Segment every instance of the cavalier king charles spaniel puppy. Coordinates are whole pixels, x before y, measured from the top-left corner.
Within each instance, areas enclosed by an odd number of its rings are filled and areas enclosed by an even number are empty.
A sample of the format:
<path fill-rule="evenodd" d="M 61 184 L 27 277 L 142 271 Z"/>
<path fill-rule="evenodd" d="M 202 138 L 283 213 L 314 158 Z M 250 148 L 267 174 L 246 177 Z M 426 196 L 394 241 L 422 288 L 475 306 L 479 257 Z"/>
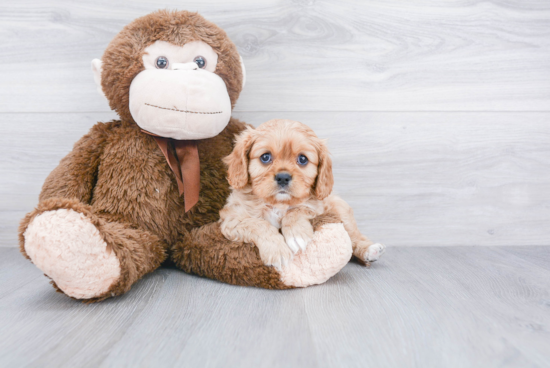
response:
<path fill-rule="evenodd" d="M 228 180 L 232 190 L 225 206 L 220 212 L 221 231 L 227 239 L 251 243 L 257 246 L 263 264 L 279 268 L 288 264 L 295 253 L 306 249 L 308 243 L 313 236 L 313 230 L 310 220 L 326 212 L 338 213 L 352 241 L 353 253 L 359 259 L 367 263 L 377 260 L 385 250 L 385 246 L 371 241 L 359 231 L 350 206 L 343 200 L 335 195 L 331 194 L 333 185 L 332 162 L 324 140 L 319 139 L 310 127 L 296 121 L 275 119 L 268 121 L 255 129 L 249 127 L 237 137 L 234 151 L 223 160 L 228 167 Z"/>

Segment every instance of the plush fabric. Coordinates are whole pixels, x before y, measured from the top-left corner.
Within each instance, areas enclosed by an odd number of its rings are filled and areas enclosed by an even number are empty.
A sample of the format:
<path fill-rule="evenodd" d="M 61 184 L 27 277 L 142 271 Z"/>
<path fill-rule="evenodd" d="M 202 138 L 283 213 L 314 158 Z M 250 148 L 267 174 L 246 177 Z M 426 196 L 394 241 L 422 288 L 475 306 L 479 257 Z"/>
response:
<path fill-rule="evenodd" d="M 173 70 L 182 69 L 183 65 L 191 64 L 184 69 L 198 69 L 198 65 L 192 60 L 199 55 L 207 62 L 203 69 L 212 73 L 216 70 L 218 58 L 218 54 L 214 51 L 210 45 L 202 41 L 193 41 L 186 43 L 183 47 L 164 41 L 157 41 L 145 48 L 142 58 L 145 70 L 159 70 L 155 64 L 159 56 L 163 56 L 168 60 L 168 64 L 165 70 Z"/>
<path fill-rule="evenodd" d="M 286 267 L 281 270 L 281 281 L 286 285 L 297 287 L 305 287 L 326 282 L 331 277 L 341 270 L 350 260 L 352 256 L 352 244 L 350 238 L 342 223 L 335 223 L 325 225 L 316 231 L 313 238 L 308 245 L 305 251 L 301 251 L 296 254 L 292 262 Z"/>
<path fill-rule="evenodd" d="M 231 105 L 224 82 L 219 76 L 211 72 L 199 69 L 192 72 L 173 70 L 145 70 L 138 74 L 131 85 L 130 110 L 135 121 L 143 129 L 160 136 L 178 139 L 197 140 L 213 137 L 220 133 L 225 127 L 231 116 Z M 184 101 L 180 99 L 182 94 L 186 97 Z M 175 79 L 174 74 L 181 74 Z"/>
<path fill-rule="evenodd" d="M 178 46 L 183 46 L 192 41 L 202 41 L 211 46 L 218 55 L 216 72 L 225 82 L 230 98 L 232 108 L 236 102 L 242 89 L 243 75 L 239 55 L 234 44 L 223 30 L 197 13 L 182 11 L 176 12 L 161 10 L 137 19 L 125 27 L 109 44 L 102 57 L 103 64 L 102 81 L 102 88 L 110 103 L 111 108 L 117 112 L 123 121 L 133 121 L 129 109 L 129 88 L 136 75 L 144 69 L 142 59 L 144 49 L 159 40 L 169 42 Z"/>
<path fill-rule="evenodd" d="M 110 287 L 120 276 L 120 263 L 114 252 L 105 242 L 97 229 L 84 215 L 73 210 L 60 209 L 55 211 L 48 211 L 38 215 L 24 233 L 26 241 L 26 252 L 40 270 L 55 279 L 58 287 L 69 296 L 76 298 L 88 299 L 107 292 Z"/>
<path fill-rule="evenodd" d="M 70 295 L 76 298 L 91 301 L 99 301 L 111 296 L 120 295 L 128 291 L 133 283 L 144 275 L 158 268 L 167 257 L 167 244 L 154 235 L 144 229 L 138 229 L 136 225 L 124 220 L 122 216 L 104 213 L 99 213 L 91 206 L 74 199 L 58 198 L 50 198 L 41 201 L 35 210 L 26 215 L 21 222 L 19 230 L 20 249 L 24 256 L 37 264 L 39 259 L 48 257 L 49 247 L 57 248 L 57 242 L 49 236 L 52 234 L 51 228 L 47 221 L 33 222 L 37 217 L 44 213 L 53 213 L 59 211 L 68 210 L 81 214 L 95 227 L 105 243 L 111 248 L 119 261 L 120 269 L 120 276 L 118 280 L 114 280 L 106 291 L 94 295 L 90 293 L 86 298 Z M 63 268 L 63 262 L 58 258 L 49 258 L 49 271 L 43 270 L 52 280 L 53 287 L 61 292 L 65 291 L 56 283 L 59 277 L 66 279 L 70 274 L 54 268 Z M 40 247 L 35 247 L 27 241 L 26 235 L 40 237 Z M 77 257 L 76 253 L 86 248 L 64 245 L 74 253 L 73 260 Z M 77 238 L 84 235 L 80 231 L 76 231 L 72 238 Z M 77 288 L 78 279 L 73 279 L 73 288 Z M 58 229 L 59 234 L 66 229 Z M 27 234 L 28 228 L 33 230 Z M 79 269 L 79 265 L 73 268 Z M 35 249 L 31 250 L 30 246 Z"/>
<path fill-rule="evenodd" d="M 220 224 L 216 222 L 184 234 L 180 241 L 173 246 L 171 250 L 172 258 L 176 265 L 187 272 L 236 285 L 249 286 L 257 286 L 270 289 L 286 289 L 298 286 L 285 283 L 276 267 L 266 267 L 260 260 L 258 249 L 252 244 L 230 241 L 223 237 L 220 230 Z M 328 272 L 316 274 L 324 281 L 336 273 L 349 261 L 351 253 L 351 243 L 348 243 L 349 238 L 342 234 L 341 227 L 330 228 L 334 225 L 341 225 L 341 221 L 336 215 L 327 213 L 317 217 L 311 221 L 313 227 L 316 232 L 322 231 L 326 235 L 337 237 L 341 236 L 346 242 L 331 244 L 321 241 L 322 245 L 312 247 L 308 254 L 311 261 L 318 264 L 317 258 L 324 260 Z M 301 269 L 308 273 L 303 278 L 312 284 L 316 283 L 304 260 L 298 269 L 294 267 L 287 277 L 288 282 L 299 281 Z M 344 254 L 348 251 L 350 255 L 330 258 L 325 255 L 324 250 L 333 246 L 340 249 L 337 253 Z M 335 273 L 329 276 L 330 270 Z M 313 270 L 319 270 L 314 265 Z M 336 263 L 332 266 L 330 262 Z M 346 260 L 342 264 L 342 259 Z"/>
<path fill-rule="evenodd" d="M 229 194 L 226 168 L 221 159 L 233 150 L 235 136 L 247 127 L 243 122 L 230 118 L 225 128 L 213 137 L 197 141 L 200 163 L 200 194 L 198 202 L 189 212 L 185 211 L 184 196 L 180 195 L 175 177 L 154 138 L 142 132 L 129 111 L 129 91 L 132 81 L 144 68 L 142 56 L 145 48 L 159 40 L 182 46 L 191 41 L 204 41 L 219 55 L 215 73 L 225 83 L 232 107 L 238 98 L 243 82 L 243 74 L 237 50 L 224 31 L 195 13 L 159 11 L 138 19 L 127 26 L 114 38 L 103 55 L 103 63 L 92 63 L 96 76 L 100 73 L 102 88 L 111 106 L 120 116 L 120 120 L 97 124 L 74 145 L 73 149 L 48 176 L 40 193 L 38 206 L 21 221 L 19 235 L 21 252 L 49 276 L 55 288 L 69 296 L 91 302 L 126 293 L 136 281 L 169 260 L 185 271 L 229 283 L 279 289 L 316 283 L 315 274 L 322 281 L 341 268 L 340 256 L 333 256 L 344 244 L 336 244 L 335 253 L 327 257 L 323 250 L 331 248 L 327 241 L 308 251 L 307 261 L 319 265 L 324 258 L 328 272 L 320 273 L 317 268 L 302 278 L 295 269 L 286 284 L 277 269 L 263 265 L 254 245 L 228 241 L 222 236 L 219 227 L 219 213 Z M 342 222 L 334 215 L 324 215 L 312 220 L 313 227 L 335 242 L 344 240 L 339 235 L 341 226 L 327 225 Z"/>

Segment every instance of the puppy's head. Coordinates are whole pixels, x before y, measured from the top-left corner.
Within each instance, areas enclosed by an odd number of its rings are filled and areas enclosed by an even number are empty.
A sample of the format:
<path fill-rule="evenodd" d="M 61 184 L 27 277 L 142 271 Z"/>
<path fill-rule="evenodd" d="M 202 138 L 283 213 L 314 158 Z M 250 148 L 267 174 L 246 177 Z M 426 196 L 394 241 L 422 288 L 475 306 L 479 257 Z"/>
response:
<path fill-rule="evenodd" d="M 260 125 L 257 129 L 249 128 L 238 136 L 234 151 L 223 160 L 228 166 L 228 179 L 231 186 L 235 189 L 241 189 L 250 184 L 253 193 L 268 203 L 283 203 L 291 205 L 297 204 L 313 196 L 319 199 L 323 199 L 331 193 L 333 185 L 332 164 L 325 142 L 317 137 L 313 131 L 305 125 L 296 121 L 275 119 Z"/>

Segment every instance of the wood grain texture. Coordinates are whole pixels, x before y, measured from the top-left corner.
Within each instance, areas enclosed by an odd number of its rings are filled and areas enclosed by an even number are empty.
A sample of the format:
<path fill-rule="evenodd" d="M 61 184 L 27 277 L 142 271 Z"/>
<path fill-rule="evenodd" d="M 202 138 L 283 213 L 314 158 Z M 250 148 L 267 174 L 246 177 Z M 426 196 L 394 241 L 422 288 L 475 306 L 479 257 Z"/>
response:
<path fill-rule="evenodd" d="M 275 117 L 299 120 L 311 126 L 320 137 L 328 138 L 334 161 L 335 190 L 352 205 L 361 230 L 373 239 L 391 245 L 409 246 L 422 245 L 550 245 L 550 147 L 550 113 L 433 113 L 293 112 L 241 113 L 235 117 L 256 125 Z M 97 121 L 107 121 L 116 115 L 108 113 L 80 114 L 0 114 L 6 133 L 0 136 L 0 157 L 4 158 L 0 167 L 0 247 L 16 247 L 16 228 L 20 218 L 37 204 L 38 193 L 45 178 L 78 139 Z"/>
<path fill-rule="evenodd" d="M 0 213 L 0 367 L 118 367 L 122 366 L 167 367 L 550 367 L 550 290 L 550 255 L 548 248 L 531 245 L 550 245 L 550 3 L 545 0 L 451 0 L 355 0 L 237 0 L 165 1 L 139 0 L 78 2 L 65 0 L 22 0 L 0 3 Z M 226 30 L 237 46 L 247 66 L 247 84 L 233 115 L 255 125 L 273 118 L 288 118 L 304 122 L 328 139 L 334 160 L 337 192 L 353 206 L 361 231 L 389 246 L 387 254 L 369 269 L 351 263 L 324 285 L 299 290 L 273 291 L 231 286 L 185 274 L 176 269 L 160 269 L 140 280 L 126 296 L 87 306 L 54 292 L 46 277 L 17 251 L 17 222 L 36 204 L 42 181 L 94 122 L 116 118 L 95 88 L 89 62 L 100 56 L 110 40 L 127 23 L 160 7 L 197 11 Z"/>
<path fill-rule="evenodd" d="M 548 330 L 550 325 L 548 280 L 550 269 L 537 263 L 536 259 L 549 258 L 546 247 L 420 247 L 410 248 L 390 247 L 385 257 L 368 269 L 351 263 L 324 285 L 303 289 L 276 291 L 231 286 L 185 274 L 175 269 L 161 269 L 146 277 L 124 296 L 97 304 L 86 305 L 54 292 L 46 278 L 14 249 L 0 249 L 0 365 L 8 367 L 118 367 L 123 366 L 164 367 L 449 367 L 547 367 L 550 363 Z"/>
<path fill-rule="evenodd" d="M 96 92 L 90 69 L 90 60 L 101 56 L 108 43 L 121 28 L 132 20 L 159 8 L 196 10 L 225 29 L 237 45 L 247 67 L 247 85 L 236 108 L 240 111 L 442 111 L 513 111 L 550 110 L 550 2 L 543 0 L 510 0 L 497 2 L 478 0 L 456 0 L 443 2 L 435 0 L 408 1 L 404 0 L 325 0 L 265 1 L 239 0 L 163 1 L 109 1 L 77 2 L 65 0 L 22 0 L 1 3 L 0 9 L 0 112 L 109 112 L 108 104 Z"/>
<path fill-rule="evenodd" d="M 352 205 L 361 230 L 373 239 L 390 244 L 403 246 L 418 245 L 550 245 L 550 190 L 550 116 L 544 113 L 379 113 L 276 113 L 239 113 L 247 122 L 257 125 L 276 116 L 302 121 L 312 127 L 320 137 L 329 138 L 329 147 L 334 157 L 335 191 Z"/>

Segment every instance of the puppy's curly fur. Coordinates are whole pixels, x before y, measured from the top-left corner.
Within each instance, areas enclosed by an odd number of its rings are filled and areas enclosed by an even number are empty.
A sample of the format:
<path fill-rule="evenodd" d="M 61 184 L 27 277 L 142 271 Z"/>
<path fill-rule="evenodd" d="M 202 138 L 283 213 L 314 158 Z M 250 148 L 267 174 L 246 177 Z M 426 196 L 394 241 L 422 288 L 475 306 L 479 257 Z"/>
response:
<path fill-rule="evenodd" d="M 220 213 L 221 231 L 229 240 L 253 243 L 257 246 L 263 263 L 279 268 L 286 265 L 298 251 L 304 250 L 314 234 L 310 220 L 324 213 L 337 213 L 344 222 L 344 226 L 352 241 L 354 255 L 361 260 L 367 262 L 376 260 L 385 248 L 379 244 L 368 252 L 373 242 L 359 232 L 350 206 L 338 196 L 331 194 L 333 186 L 332 163 L 325 141 L 318 138 L 311 128 L 297 121 L 275 119 L 267 122 L 254 129 L 249 127 L 238 136 L 234 150 L 224 161 L 228 167 L 228 178 L 232 191 L 225 206 Z M 376 254 L 372 252 L 376 247 Z"/>

